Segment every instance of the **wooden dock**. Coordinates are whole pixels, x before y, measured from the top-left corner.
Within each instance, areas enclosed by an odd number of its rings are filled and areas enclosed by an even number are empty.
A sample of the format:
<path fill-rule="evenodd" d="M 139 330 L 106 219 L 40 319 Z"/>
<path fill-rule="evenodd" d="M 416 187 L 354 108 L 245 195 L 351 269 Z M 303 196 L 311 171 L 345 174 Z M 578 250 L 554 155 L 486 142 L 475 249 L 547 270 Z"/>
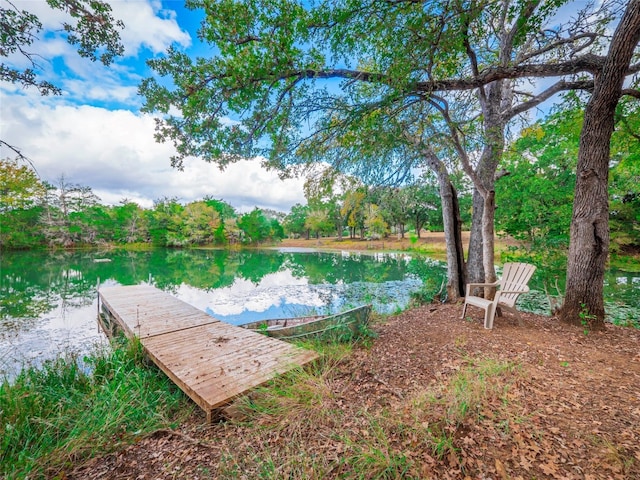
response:
<path fill-rule="evenodd" d="M 316 353 L 252 331 L 225 323 L 151 285 L 101 287 L 98 292 L 98 301 L 128 337 L 138 337 L 149 357 L 195 402 L 204 410 L 210 422 L 213 411 L 228 404 L 232 399 L 280 374 L 318 358 Z"/>

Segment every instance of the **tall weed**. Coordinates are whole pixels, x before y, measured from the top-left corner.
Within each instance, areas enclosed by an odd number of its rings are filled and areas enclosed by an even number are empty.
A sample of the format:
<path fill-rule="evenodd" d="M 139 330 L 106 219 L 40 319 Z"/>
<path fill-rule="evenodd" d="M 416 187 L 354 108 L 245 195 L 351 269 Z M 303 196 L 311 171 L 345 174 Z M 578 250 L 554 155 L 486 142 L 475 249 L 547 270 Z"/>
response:
<path fill-rule="evenodd" d="M 24 369 L 12 383 L 4 379 L 0 387 L 0 477 L 13 478 L 42 478 L 60 475 L 74 464 L 93 455 L 114 450 L 144 434 L 166 426 L 191 410 L 186 398 L 160 370 L 146 364 L 140 342 L 128 343 L 121 341 L 110 351 L 102 351 L 84 359 L 84 369 L 77 357 L 69 356 L 45 363 L 42 367 Z"/>

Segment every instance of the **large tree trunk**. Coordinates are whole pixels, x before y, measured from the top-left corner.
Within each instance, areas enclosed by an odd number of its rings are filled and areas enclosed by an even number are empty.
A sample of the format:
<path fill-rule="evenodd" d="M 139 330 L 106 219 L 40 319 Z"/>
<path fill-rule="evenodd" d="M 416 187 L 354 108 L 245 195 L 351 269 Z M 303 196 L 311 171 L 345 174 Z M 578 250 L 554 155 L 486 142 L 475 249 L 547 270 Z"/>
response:
<path fill-rule="evenodd" d="M 473 194 L 472 213 L 472 219 L 466 269 L 467 282 L 472 283 L 483 283 L 485 280 L 484 275 L 483 258 L 482 223 L 484 200 L 477 188 L 474 188 Z"/>
<path fill-rule="evenodd" d="M 446 172 L 439 175 L 440 193 L 441 198 L 444 230 L 446 246 L 448 282 L 446 287 L 447 291 L 447 302 L 456 302 L 459 298 L 464 297 L 465 287 L 464 262 L 462 238 L 461 235 L 461 223 L 457 193 Z"/>
<path fill-rule="evenodd" d="M 494 251 L 495 245 L 494 227 L 495 215 L 495 175 L 504 147 L 504 126 L 497 112 L 499 109 L 497 105 L 491 103 L 485 107 L 485 114 L 489 119 L 485 124 L 485 136 L 486 142 L 476 173 L 470 172 L 470 176 L 474 181 L 473 213 L 467 270 L 467 277 L 471 283 L 491 283 L 496 280 Z M 489 101 L 498 102 L 499 96 L 490 94 Z M 491 297 L 494 290 L 487 290 L 484 295 Z M 491 86 L 492 90 L 499 88 Z"/>
<path fill-rule="evenodd" d="M 456 302 L 459 298 L 464 297 L 465 281 L 465 272 L 463 248 L 461 232 L 461 220 L 457 193 L 451 181 L 446 167 L 432 151 L 426 151 L 427 162 L 430 168 L 436 173 L 439 184 L 446 247 L 447 265 L 447 302 Z"/>
<path fill-rule="evenodd" d="M 494 249 L 495 245 L 494 231 L 495 209 L 495 181 L 496 172 L 504 151 L 505 123 L 501 113 L 502 105 L 505 101 L 504 97 L 511 88 L 504 82 L 500 81 L 486 86 L 487 95 L 483 103 L 485 145 L 477 171 L 477 181 L 481 184 L 476 186 L 483 198 L 482 222 L 482 241 L 484 281 L 488 283 L 495 282 L 496 278 Z"/>
<path fill-rule="evenodd" d="M 610 154 L 610 140 L 614 127 L 614 112 L 621 94 L 623 83 L 635 48 L 640 41 L 640 0 L 631 0 L 614 34 L 602 71 L 595 77 L 593 94 L 586 108 L 580 142 L 568 261 L 565 300 L 559 314 L 561 320 L 578 325 L 586 321 L 590 329 L 603 329 L 605 316 L 603 290 L 605 266 L 609 251 L 608 198 L 608 178 Z"/>
<path fill-rule="evenodd" d="M 504 150 L 504 136 L 506 120 L 503 118 L 502 111 L 511 93 L 511 85 L 504 81 L 497 81 L 486 86 L 479 93 L 480 102 L 484 118 L 483 125 L 485 145 L 477 167 L 474 172 L 468 160 L 463 158 L 463 168 L 474 184 L 473 211 L 468 263 L 467 268 L 467 276 L 470 282 L 477 283 L 491 283 L 496 280 L 494 247 L 495 191 L 496 172 Z M 491 291 L 487 291 L 486 295 L 492 295 Z"/>
<path fill-rule="evenodd" d="M 495 203 L 495 191 L 492 189 L 485 194 L 484 201 L 482 223 L 483 253 L 483 267 L 485 274 L 485 282 L 490 283 L 495 282 L 496 278 L 495 270 L 494 237 Z M 485 288 L 485 298 L 492 298 L 495 294 L 495 288 Z"/>
<path fill-rule="evenodd" d="M 457 191 L 451 181 L 448 182 L 452 193 L 452 209 L 451 216 L 455 231 L 453 232 L 455 245 L 455 253 L 451 252 L 456 256 L 456 266 L 458 270 L 457 280 L 458 294 L 459 294 L 457 298 L 464 297 L 466 288 L 466 279 L 464 253 L 464 246 L 462 240 L 462 221 L 460 213 L 460 209 Z M 448 294 L 452 294 L 450 291 Z"/>

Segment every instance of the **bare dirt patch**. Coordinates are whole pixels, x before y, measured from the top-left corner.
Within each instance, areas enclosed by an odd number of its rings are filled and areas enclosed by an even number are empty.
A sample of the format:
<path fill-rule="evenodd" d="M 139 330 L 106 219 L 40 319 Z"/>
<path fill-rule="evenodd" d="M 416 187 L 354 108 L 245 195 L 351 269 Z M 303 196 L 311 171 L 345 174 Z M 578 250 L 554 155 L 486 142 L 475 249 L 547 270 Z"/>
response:
<path fill-rule="evenodd" d="M 283 240 L 276 246 L 284 248 L 290 247 L 297 248 L 317 248 L 325 250 L 386 250 L 401 251 L 422 246 L 440 247 L 444 248 L 445 244 L 444 239 L 444 234 L 441 232 L 423 232 L 420 239 L 415 239 L 413 243 L 407 234 L 404 239 L 393 236 L 376 240 L 368 240 L 356 238 L 352 239 L 345 237 L 341 238 L 333 237 L 309 238 L 311 239 L 301 238 L 294 239 L 288 238 Z M 463 232 L 463 242 L 468 243 L 469 239 L 469 232 Z"/>
<path fill-rule="evenodd" d="M 496 318 L 493 331 L 482 328 L 480 311 L 469 312 L 474 321 L 460 319 L 462 305 L 428 305 L 410 310 L 373 326 L 378 336 L 369 347 L 358 346 L 353 353 L 313 378 L 300 389 L 311 393 L 283 401 L 281 410 L 251 411 L 248 419 L 207 425 L 199 413 L 174 430 L 161 430 L 116 453 L 92 460 L 67 474 L 72 479 L 134 478 L 139 479 L 177 478 L 421 478 L 522 479 L 539 478 L 576 479 L 640 479 L 640 330 L 610 326 L 603 332 L 585 334 L 582 329 L 559 323 L 556 319 L 524 313 L 522 326 L 511 315 Z"/>
<path fill-rule="evenodd" d="M 368 240 L 356 238 L 352 239 L 345 237 L 341 238 L 331 237 L 312 238 L 308 239 L 304 238 L 292 239 L 288 238 L 277 244 L 278 248 L 318 248 L 324 250 L 379 250 L 401 251 L 413 249 L 441 250 L 445 251 L 445 240 L 443 232 L 422 232 L 420 239 L 416 238 L 412 241 L 408 234 L 403 238 L 392 236 L 376 240 Z M 499 236 L 496 240 L 496 246 L 498 250 L 511 246 L 521 245 L 521 243 L 511 238 Z M 462 234 L 463 244 L 468 245 L 470 233 L 465 230 Z"/>

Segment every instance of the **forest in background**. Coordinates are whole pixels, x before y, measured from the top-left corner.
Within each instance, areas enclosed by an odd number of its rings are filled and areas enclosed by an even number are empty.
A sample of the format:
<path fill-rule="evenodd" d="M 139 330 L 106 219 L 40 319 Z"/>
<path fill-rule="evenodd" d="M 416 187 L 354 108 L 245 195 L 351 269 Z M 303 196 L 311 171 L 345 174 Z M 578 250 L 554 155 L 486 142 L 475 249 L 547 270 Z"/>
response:
<path fill-rule="evenodd" d="M 352 238 L 375 239 L 393 235 L 404 237 L 406 233 L 419 237 L 422 230 L 443 231 L 442 210 L 436 180 L 428 175 L 411 184 L 400 187 L 370 186 L 353 177 L 342 176 L 338 192 L 323 185 L 323 176 L 307 179 L 306 205 L 297 204 L 288 212 L 258 209 L 242 214 L 224 200 L 210 197 L 183 205 L 177 198 L 159 198 L 149 210 L 126 199 L 113 206 L 103 205 L 90 187 L 70 183 L 62 175 L 54 185 L 41 180 L 28 163 L 19 160 L 5 159 L 0 161 L 0 247 L 4 249 L 22 249 L 52 247 L 64 248 L 111 244 L 150 244 L 155 246 L 180 247 L 207 245 L 259 244 L 289 237 L 348 236 Z M 522 131 L 519 137 L 506 151 L 503 167 L 508 173 L 496 183 L 496 229 L 500 232 L 523 242 L 527 254 L 544 264 L 550 252 L 565 255 L 568 243 L 579 136 L 582 125 L 582 110 L 576 107 L 558 110 Z M 620 108 L 633 109 L 622 116 L 612 140 L 612 161 L 610 188 L 610 219 L 613 253 L 634 253 L 640 248 L 640 140 L 636 132 L 640 129 L 640 115 L 637 104 L 622 104 Z M 455 180 L 459 195 L 463 226 L 469 229 L 471 221 L 472 188 L 462 175 Z"/>

